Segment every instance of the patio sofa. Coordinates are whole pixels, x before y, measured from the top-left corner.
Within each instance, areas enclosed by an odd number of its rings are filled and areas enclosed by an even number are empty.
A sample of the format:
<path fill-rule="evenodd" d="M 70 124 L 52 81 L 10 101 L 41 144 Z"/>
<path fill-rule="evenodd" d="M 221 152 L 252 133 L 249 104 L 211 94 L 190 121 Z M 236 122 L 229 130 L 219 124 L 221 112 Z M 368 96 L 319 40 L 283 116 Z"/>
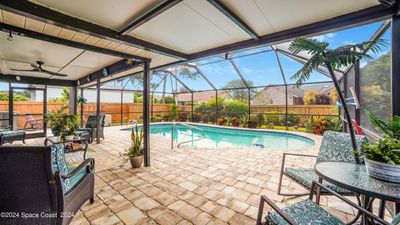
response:
<path fill-rule="evenodd" d="M 83 204 L 88 200 L 93 204 L 94 186 L 94 159 L 87 159 L 76 167 L 68 167 L 65 160 L 64 153 L 64 146 L 61 144 L 44 147 L 0 147 L 0 212 L 6 212 L 5 216 L 0 217 L 0 225 L 22 225 L 26 224 L 57 225 L 64 225 L 69 224 L 75 214 Z"/>
<path fill-rule="evenodd" d="M 100 115 L 100 120 L 99 118 L 100 124 L 100 128 L 101 129 L 97 130 L 97 122 L 96 115 L 92 114 L 93 115 L 89 115 L 87 121 L 85 125 L 85 127 L 77 129 L 76 134 L 80 136 L 86 136 L 86 134 L 89 138 L 89 143 L 93 143 L 92 142 L 97 136 L 97 132 L 99 132 L 99 137 L 104 139 L 104 131 L 105 119 L 105 115 L 103 114 Z"/>

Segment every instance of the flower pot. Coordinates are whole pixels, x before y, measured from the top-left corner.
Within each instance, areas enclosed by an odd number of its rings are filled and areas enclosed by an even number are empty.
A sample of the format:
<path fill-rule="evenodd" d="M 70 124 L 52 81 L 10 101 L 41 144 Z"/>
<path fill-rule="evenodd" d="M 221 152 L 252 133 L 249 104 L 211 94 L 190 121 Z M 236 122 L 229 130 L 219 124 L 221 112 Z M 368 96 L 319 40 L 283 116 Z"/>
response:
<path fill-rule="evenodd" d="M 132 168 L 140 168 L 142 164 L 143 160 L 143 156 L 144 155 L 130 158 L 130 161 Z"/>
<path fill-rule="evenodd" d="M 380 180 L 397 183 L 400 183 L 400 165 L 394 165 L 376 161 L 365 158 L 365 162 L 368 174 L 372 177 Z"/>
<path fill-rule="evenodd" d="M 60 134 L 60 129 L 56 127 L 52 127 L 51 130 L 53 135 L 55 136 L 59 136 Z"/>
<path fill-rule="evenodd" d="M 66 141 L 73 141 L 75 136 L 73 135 L 67 135 L 69 136 L 65 136 L 64 139 Z"/>

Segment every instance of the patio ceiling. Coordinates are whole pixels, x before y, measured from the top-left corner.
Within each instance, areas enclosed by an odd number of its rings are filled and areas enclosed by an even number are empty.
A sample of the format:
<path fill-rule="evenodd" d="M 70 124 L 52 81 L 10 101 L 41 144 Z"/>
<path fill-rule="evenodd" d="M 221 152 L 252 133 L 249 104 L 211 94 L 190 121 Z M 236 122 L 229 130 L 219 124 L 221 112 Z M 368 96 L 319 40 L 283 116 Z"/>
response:
<path fill-rule="evenodd" d="M 23 2 L 6 1 L 2 0 L 0 4 L 0 23 L 54 37 L 113 51 L 151 59 L 151 68 L 157 68 L 175 63 L 185 62 L 229 51 L 270 43 L 270 36 L 303 26 L 329 20 L 344 15 L 377 6 L 377 14 L 370 18 L 389 16 L 390 12 L 383 12 L 379 2 L 375 0 L 340 0 L 328 2 L 316 0 L 290 1 L 254 0 L 249 1 L 233 0 L 184 0 L 177 1 L 133 0 L 110 1 L 104 0 L 83 0 L 75 2 L 58 0 L 39 0 Z M 28 65 L 40 59 L 45 62 L 46 69 L 68 74 L 67 80 L 77 80 L 105 67 L 120 62 L 123 58 L 80 49 L 78 45 L 74 48 L 14 35 L 14 41 L 6 41 L 7 31 L 3 26 L 0 38 L 1 73 L 45 77 L 49 76 L 40 74 L 24 74 L 13 72 L 9 68 L 30 68 Z M 141 71 L 141 68 L 137 67 L 113 74 L 114 78 Z M 335 24 L 325 29 L 315 30 L 315 32 L 327 32 L 340 25 Z M 294 37 L 290 33 L 284 37 L 279 37 L 280 43 Z M 216 2 L 225 6 L 225 12 L 211 3 Z M 226 13 L 237 16 L 232 18 Z M 113 79 L 107 76 L 104 80 Z M 243 28 L 243 24 L 247 26 L 247 30 Z M 249 29 L 255 33 L 249 34 Z"/>

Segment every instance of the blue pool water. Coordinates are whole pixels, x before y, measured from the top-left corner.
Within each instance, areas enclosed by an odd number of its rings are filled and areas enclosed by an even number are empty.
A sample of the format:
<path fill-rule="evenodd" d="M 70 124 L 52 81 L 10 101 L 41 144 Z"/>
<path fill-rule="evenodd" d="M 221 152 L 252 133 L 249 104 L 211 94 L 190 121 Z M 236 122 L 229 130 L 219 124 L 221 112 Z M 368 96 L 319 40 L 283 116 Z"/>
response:
<path fill-rule="evenodd" d="M 191 124 L 190 126 L 182 124 L 174 124 L 174 142 L 179 143 L 189 141 L 181 146 L 208 147 L 206 148 L 223 147 L 249 147 L 270 149 L 289 150 L 301 149 L 314 146 L 314 140 L 297 135 L 285 133 L 262 131 L 254 131 L 233 129 L 196 125 Z M 152 124 L 150 127 L 150 133 L 154 135 L 161 135 L 167 137 L 171 137 L 172 124 Z"/>

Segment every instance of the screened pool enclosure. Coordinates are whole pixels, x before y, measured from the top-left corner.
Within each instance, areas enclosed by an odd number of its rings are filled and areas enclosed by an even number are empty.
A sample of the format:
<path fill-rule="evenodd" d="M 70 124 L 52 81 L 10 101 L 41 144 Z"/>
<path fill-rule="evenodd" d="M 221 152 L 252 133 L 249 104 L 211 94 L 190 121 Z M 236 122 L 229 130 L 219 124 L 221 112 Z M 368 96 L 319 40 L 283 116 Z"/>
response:
<path fill-rule="evenodd" d="M 232 52 L 170 67 L 153 70 L 150 85 L 151 91 L 150 112 L 151 122 L 168 122 L 172 121 L 204 123 L 238 127 L 262 128 L 311 132 L 318 132 L 310 126 L 311 121 L 333 123 L 336 129 L 341 129 L 343 120 L 337 102 L 337 95 L 326 68 L 322 67 L 313 72 L 309 80 L 298 88 L 292 77 L 310 57 L 305 52 L 294 56 L 289 49 L 290 42 Z M 361 103 L 361 109 L 350 108 L 352 116 L 365 132 L 372 135 L 376 132 L 365 116 L 365 108 L 385 118 L 391 117 L 391 110 L 381 110 L 373 106 L 374 100 L 379 99 L 391 106 L 390 85 L 390 39 L 390 21 L 383 21 L 312 37 L 328 43 L 334 48 L 347 43 L 355 43 L 382 38 L 388 43 L 381 55 L 372 55 L 373 60 L 358 63 L 347 68 L 339 68 L 335 73 L 345 91 L 346 97 L 351 97 L 350 88 L 354 90 Z M 141 123 L 143 111 L 143 73 L 136 73 L 101 83 L 100 90 L 100 112 L 106 114 L 109 125 L 131 125 L 136 122 Z M 96 112 L 96 86 L 80 87 L 80 94 L 89 101 L 81 106 L 82 117 Z M 380 76 L 375 76 L 376 68 L 380 68 Z M 360 32 L 361 36 L 348 35 Z"/>

